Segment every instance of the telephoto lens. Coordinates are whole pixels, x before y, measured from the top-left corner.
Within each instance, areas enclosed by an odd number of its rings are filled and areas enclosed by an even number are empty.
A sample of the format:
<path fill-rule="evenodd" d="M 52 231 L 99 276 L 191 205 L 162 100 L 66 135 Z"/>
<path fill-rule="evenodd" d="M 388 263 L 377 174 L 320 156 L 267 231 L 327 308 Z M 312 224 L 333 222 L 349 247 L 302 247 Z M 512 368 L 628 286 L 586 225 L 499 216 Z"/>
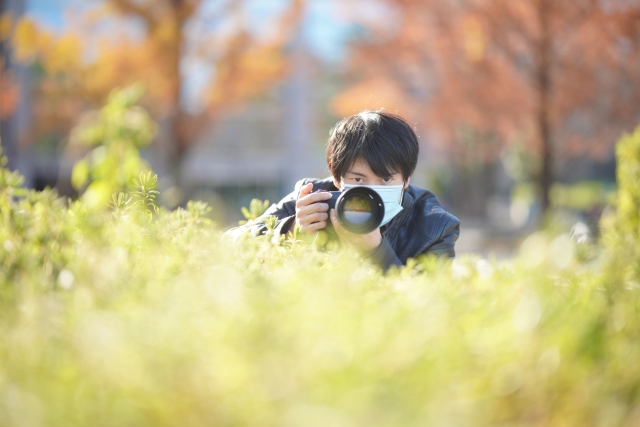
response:
<path fill-rule="evenodd" d="M 367 234 L 379 227 L 384 217 L 384 204 L 379 194 L 374 190 L 365 186 L 353 187 L 341 192 L 337 191 L 331 192 L 332 198 L 323 202 L 329 204 L 329 210 L 335 208 L 339 222 L 346 230 L 355 234 Z"/>

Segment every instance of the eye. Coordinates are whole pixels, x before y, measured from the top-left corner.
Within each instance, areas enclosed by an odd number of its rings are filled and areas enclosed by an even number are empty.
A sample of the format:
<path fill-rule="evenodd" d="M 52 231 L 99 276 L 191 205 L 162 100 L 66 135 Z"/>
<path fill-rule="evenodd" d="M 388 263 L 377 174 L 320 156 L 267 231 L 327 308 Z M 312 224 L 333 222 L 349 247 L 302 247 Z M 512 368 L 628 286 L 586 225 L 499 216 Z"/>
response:
<path fill-rule="evenodd" d="M 357 178 L 353 178 L 354 182 L 358 183 L 362 183 L 363 181 L 363 179 L 359 177 L 355 177 Z"/>
<path fill-rule="evenodd" d="M 387 184 L 392 182 L 392 177 L 387 177 L 382 179 L 383 183 Z"/>

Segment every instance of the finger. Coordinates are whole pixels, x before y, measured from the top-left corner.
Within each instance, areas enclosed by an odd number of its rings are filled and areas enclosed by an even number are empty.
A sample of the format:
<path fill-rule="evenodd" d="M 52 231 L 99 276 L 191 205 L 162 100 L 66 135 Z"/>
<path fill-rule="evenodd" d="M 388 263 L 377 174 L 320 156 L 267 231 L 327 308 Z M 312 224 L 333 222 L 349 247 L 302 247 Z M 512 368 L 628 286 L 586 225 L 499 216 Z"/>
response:
<path fill-rule="evenodd" d="M 298 199 L 296 203 L 296 207 L 298 208 L 312 204 L 320 201 L 327 200 L 331 198 L 331 194 L 328 192 L 319 192 L 315 193 L 312 193 Z"/>
<path fill-rule="evenodd" d="M 360 238 L 360 235 L 355 234 L 351 232 L 344 228 L 339 219 L 336 210 L 332 209 L 330 213 L 330 218 L 334 228 L 339 237 L 343 240 L 351 242 Z"/>
<path fill-rule="evenodd" d="M 296 205 L 297 208 L 309 205 L 317 202 L 326 200 L 331 198 L 331 194 L 328 192 L 316 192 L 318 193 L 313 193 L 305 196 L 297 200 Z"/>
<path fill-rule="evenodd" d="M 305 216 L 313 214 L 319 212 L 328 212 L 329 206 L 324 203 L 316 203 L 310 205 L 299 208 L 296 212 L 296 217 L 301 218 Z"/>
<path fill-rule="evenodd" d="M 308 183 L 302 187 L 298 195 L 298 197 L 296 203 L 296 208 L 298 205 L 298 201 L 299 201 L 307 196 L 312 193 L 313 188 L 313 184 L 312 183 Z"/>
<path fill-rule="evenodd" d="M 336 233 L 342 234 L 344 231 L 344 229 L 340 223 L 335 209 L 331 209 L 330 214 L 330 218 Z"/>
<path fill-rule="evenodd" d="M 351 245 L 350 237 L 340 223 L 335 209 L 331 209 L 330 214 L 330 219 L 333 225 L 334 230 L 342 244 L 349 246 Z"/>
<path fill-rule="evenodd" d="M 311 193 L 311 192 L 313 188 L 313 184 L 312 183 L 308 183 L 302 187 L 298 196 L 298 200 L 299 199 Z"/>
<path fill-rule="evenodd" d="M 300 229 L 304 234 L 317 231 L 326 227 L 327 224 L 326 221 L 319 221 L 321 222 L 316 222 L 311 224 L 303 225 Z"/>
<path fill-rule="evenodd" d="M 300 224 L 305 225 L 320 221 L 326 221 L 328 218 L 328 214 L 325 212 L 318 212 L 316 213 L 304 216 L 299 218 L 299 222 Z"/>

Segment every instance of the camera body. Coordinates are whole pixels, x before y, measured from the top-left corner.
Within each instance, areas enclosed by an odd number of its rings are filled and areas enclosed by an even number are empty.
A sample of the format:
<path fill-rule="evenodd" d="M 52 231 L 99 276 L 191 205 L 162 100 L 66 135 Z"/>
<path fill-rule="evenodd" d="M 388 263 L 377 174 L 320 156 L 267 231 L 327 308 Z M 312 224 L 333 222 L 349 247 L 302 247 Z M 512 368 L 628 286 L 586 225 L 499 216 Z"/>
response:
<path fill-rule="evenodd" d="M 384 204 L 380 195 L 374 190 L 365 186 L 356 186 L 343 191 L 329 191 L 331 198 L 321 202 L 329 204 L 329 210 L 335 209 L 340 223 L 346 230 L 356 234 L 367 234 L 379 227 L 383 220 L 385 211 Z M 329 221 L 326 228 L 332 227 Z M 324 190 L 319 190 L 315 192 L 324 192 Z"/>
<path fill-rule="evenodd" d="M 322 202 L 328 204 L 329 208 L 329 210 L 337 208 L 336 207 L 336 203 L 338 199 L 342 193 L 341 191 L 330 191 L 318 190 L 315 192 L 326 192 L 331 194 L 331 198 L 324 201 Z"/>

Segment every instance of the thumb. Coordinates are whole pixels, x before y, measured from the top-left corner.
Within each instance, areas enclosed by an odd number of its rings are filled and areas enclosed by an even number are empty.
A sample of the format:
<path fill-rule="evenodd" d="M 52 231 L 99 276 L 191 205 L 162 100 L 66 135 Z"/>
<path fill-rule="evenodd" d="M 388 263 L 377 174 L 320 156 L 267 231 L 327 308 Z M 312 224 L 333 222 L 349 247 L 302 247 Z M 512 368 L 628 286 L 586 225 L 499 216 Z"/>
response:
<path fill-rule="evenodd" d="M 343 234 L 344 230 L 344 229 L 338 218 L 337 214 L 336 209 L 331 209 L 330 212 L 330 219 L 334 228 L 335 232 L 339 234 Z"/>
<path fill-rule="evenodd" d="M 301 188 L 298 198 L 301 198 L 311 193 L 311 192 L 313 188 L 313 184 L 311 183 L 309 183 L 307 184 Z"/>

